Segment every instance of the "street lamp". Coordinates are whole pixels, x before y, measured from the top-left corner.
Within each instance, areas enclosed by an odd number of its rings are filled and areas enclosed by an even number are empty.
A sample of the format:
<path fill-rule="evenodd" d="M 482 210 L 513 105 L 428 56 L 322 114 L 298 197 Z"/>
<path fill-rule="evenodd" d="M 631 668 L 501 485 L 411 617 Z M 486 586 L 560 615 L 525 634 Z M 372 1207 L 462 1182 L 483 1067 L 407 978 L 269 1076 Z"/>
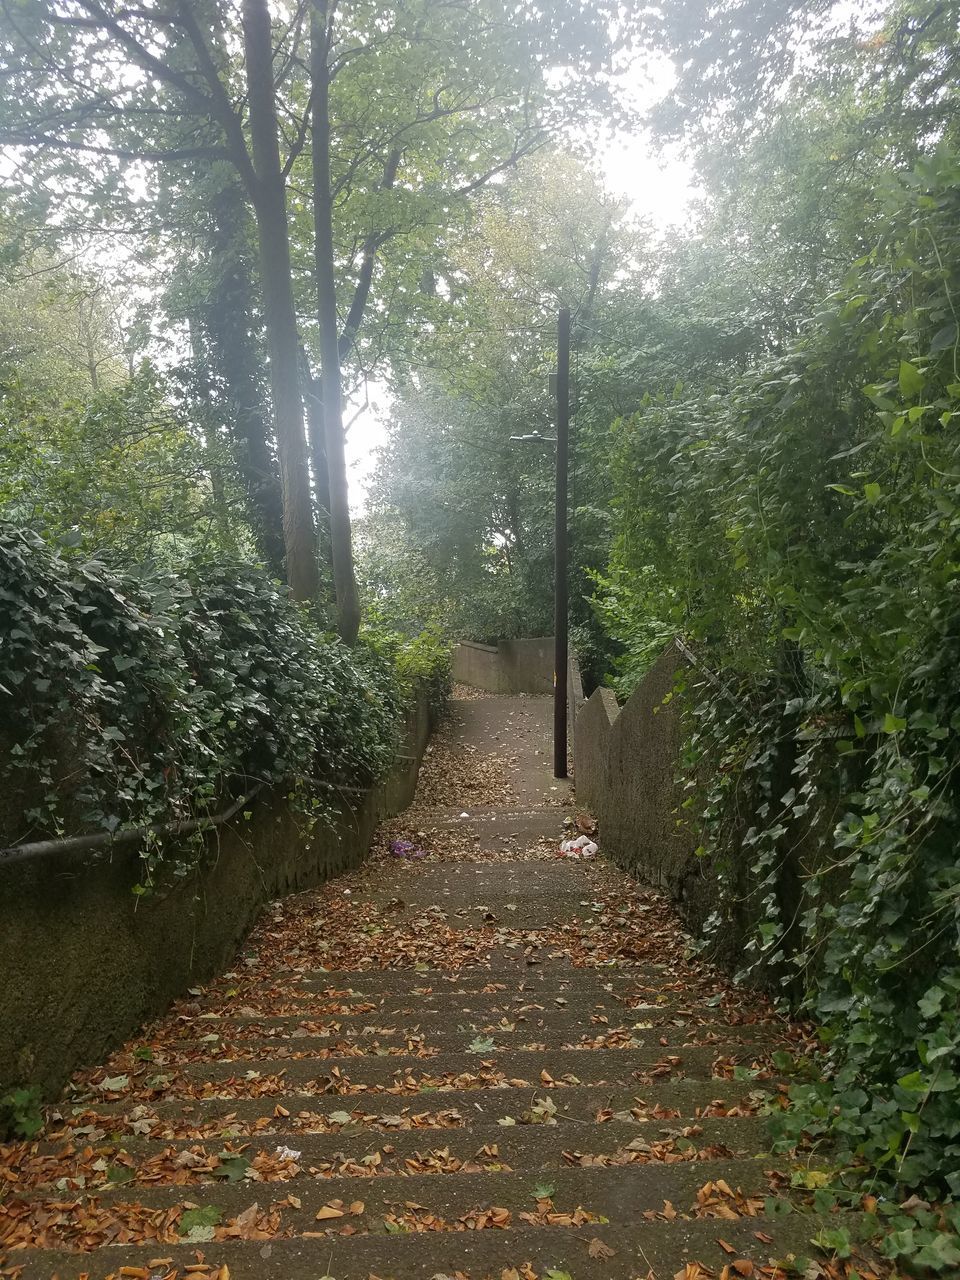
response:
<path fill-rule="evenodd" d="M 542 443 L 557 444 L 557 438 L 544 436 L 540 431 L 535 431 L 527 434 L 511 436 L 509 438 L 511 442 L 534 443 Z"/>
<path fill-rule="evenodd" d="M 557 373 L 551 380 L 551 389 L 556 389 L 556 437 L 547 437 L 538 431 L 509 438 L 515 442 L 554 444 L 556 449 L 555 552 L 554 763 L 554 777 L 564 779 L 568 776 L 567 759 L 568 577 L 568 512 L 570 320 L 569 308 L 561 308 L 558 317 Z"/>

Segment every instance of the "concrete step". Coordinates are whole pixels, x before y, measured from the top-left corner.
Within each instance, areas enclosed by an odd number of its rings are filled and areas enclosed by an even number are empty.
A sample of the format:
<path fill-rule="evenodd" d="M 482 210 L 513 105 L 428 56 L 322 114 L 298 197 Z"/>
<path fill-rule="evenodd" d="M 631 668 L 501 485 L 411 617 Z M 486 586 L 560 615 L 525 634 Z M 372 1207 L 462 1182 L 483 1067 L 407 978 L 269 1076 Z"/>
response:
<path fill-rule="evenodd" d="M 717 1157 L 722 1151 L 731 1156 L 751 1156 L 768 1148 L 766 1121 L 760 1117 L 740 1117 L 694 1122 L 652 1120 L 643 1127 L 622 1121 L 502 1126 L 490 1121 L 444 1131 L 428 1130 L 373 1131 L 360 1124 L 349 1124 L 334 1133 L 265 1138 L 156 1141 L 142 1136 L 95 1143 L 44 1143 L 24 1148 L 9 1170 L 49 1193 L 59 1182 L 59 1192 L 111 1188 L 119 1176 L 129 1194 L 142 1185 L 214 1185 L 223 1181 L 216 1171 L 225 1150 L 242 1157 L 273 1190 L 313 1176 L 356 1178 L 399 1174 L 476 1172 L 478 1165 L 491 1170 L 540 1171 L 594 1163 L 638 1163 L 669 1164 Z"/>
<path fill-rule="evenodd" d="M 740 1029 L 689 1026 L 644 1028 L 631 1025 L 608 1026 L 522 1020 L 505 1027 L 495 1022 L 481 1030 L 475 1025 L 460 1023 L 456 1030 L 440 1030 L 438 1022 L 427 1028 L 395 1026 L 361 1028 L 355 1032 L 333 1029 L 314 1034 L 296 1027 L 266 1028 L 255 1023 L 209 1032 L 203 1039 L 183 1039 L 162 1047 L 162 1066 L 186 1062 L 202 1053 L 211 1060 L 240 1059 L 255 1060 L 272 1056 L 333 1058 L 362 1056 L 427 1057 L 467 1050 L 485 1055 L 514 1051 L 575 1050 L 656 1048 L 666 1050 L 712 1046 L 717 1054 L 759 1052 L 787 1045 L 772 1036 L 768 1028 L 747 1027 Z M 485 1045 L 492 1040 L 489 1047 L 471 1050 L 470 1045 Z"/>
<path fill-rule="evenodd" d="M 129 1102 L 102 1103 L 62 1110 L 63 1122 L 50 1124 L 51 1137 L 70 1136 L 81 1142 L 148 1133 L 158 1139 L 220 1136 L 340 1131 L 353 1124 L 397 1133 L 405 1128 L 443 1129 L 496 1124 L 505 1116 L 522 1123 L 529 1110 L 547 1099 L 555 1106 L 557 1123 L 578 1125 L 632 1111 L 638 1124 L 690 1122 L 712 1116 L 751 1114 L 777 1104 L 778 1093 L 758 1083 L 732 1080 L 700 1081 L 666 1079 L 649 1086 L 576 1085 L 553 1090 L 504 1088 L 441 1090 L 413 1095 L 377 1094 L 342 1097 L 336 1095 L 241 1098 L 212 1097 L 193 1099 L 163 1098 L 133 1106 Z"/>
<path fill-rule="evenodd" d="M 341 1063 L 324 1060 L 266 1059 L 256 1062 L 256 1076 L 282 1076 L 285 1092 L 349 1094 L 374 1089 L 413 1092 L 449 1087 L 491 1087 L 516 1082 L 520 1088 L 583 1083 L 625 1083 L 647 1077 L 710 1081 L 713 1077 L 713 1065 L 719 1055 L 715 1046 L 688 1048 L 673 1053 L 657 1046 L 638 1050 L 548 1050 L 544 1052 L 446 1053 L 425 1061 L 413 1058 L 405 1064 L 388 1057 L 345 1058 Z M 228 1080 L 255 1080 L 246 1061 L 205 1061 L 183 1063 L 178 1078 L 211 1087 Z M 749 1066 L 753 1056 L 743 1048 L 733 1047 L 722 1056 Z M 167 1088 L 175 1094 L 177 1085 L 174 1079 Z M 466 1083 L 476 1078 L 475 1086 Z"/>
<path fill-rule="evenodd" d="M 478 1207 L 494 1205 L 508 1209 L 513 1216 L 534 1211 L 542 1187 L 550 1187 L 551 1211 L 570 1214 L 579 1206 L 591 1213 L 595 1224 L 602 1218 L 624 1226 L 646 1211 L 659 1211 L 668 1200 L 679 1215 L 697 1216 L 699 1190 L 708 1182 L 723 1179 L 732 1192 L 760 1202 L 754 1212 L 762 1212 L 764 1198 L 773 1192 L 765 1158 L 727 1158 L 685 1162 L 605 1167 L 563 1167 L 552 1170 L 548 1182 L 528 1172 L 484 1171 L 442 1177 L 418 1172 L 404 1177 L 375 1175 L 362 1180 L 362 1186 L 312 1176 L 297 1180 L 294 1197 L 302 1203 L 283 1203 L 280 1230 L 296 1234 L 314 1230 L 323 1206 L 335 1198 L 363 1202 L 349 1215 L 322 1217 L 320 1230 L 336 1230 L 348 1224 L 361 1232 L 389 1233 L 384 1218 L 405 1206 L 416 1205 L 419 1212 L 433 1214 L 454 1231 L 458 1220 Z M 205 1186 L 120 1186 L 70 1194 L 72 1227 L 65 1224 L 64 1242 L 83 1239 L 84 1221 L 91 1210 L 101 1209 L 124 1220 L 123 1206 L 131 1204 L 165 1212 L 189 1203 L 215 1205 L 227 1222 L 256 1200 L 261 1206 L 288 1200 L 287 1184 L 244 1182 Z M 32 1194 L 29 1205 L 40 1217 L 50 1205 L 63 1203 L 63 1192 Z M 17 1198 L 14 1193 L 5 1199 L 6 1212 L 16 1215 Z M 719 1198 L 731 1206 L 738 1204 L 735 1194 Z"/>
<path fill-rule="evenodd" d="M 461 1014 L 499 1019 L 506 1015 L 510 1019 L 521 1013 L 538 1013 L 551 1008 L 581 1011 L 585 1024 L 595 1015 L 620 1020 L 625 1017 L 646 1021 L 659 1015 L 691 1017 L 689 1003 L 638 996 L 619 997 L 609 992 L 586 992 L 558 988 L 553 990 L 433 991 L 420 995 L 409 993 L 386 993 L 382 996 L 358 997 L 331 997 L 295 990 L 282 997 L 246 992 L 200 1011 L 200 1016 L 221 1017 L 297 1016 L 303 1018 L 349 1018 L 370 1021 L 372 1017 L 457 1017 Z M 704 1021 L 712 1014 L 709 1008 L 704 1011 Z"/>
<path fill-rule="evenodd" d="M 615 1018 L 592 1002 L 581 1004 L 562 1003 L 507 1014 L 469 1011 L 429 1009 L 389 1017 L 379 1010 L 363 1015 L 339 1015 L 326 1018 L 296 1017 L 250 1017 L 208 1016 L 185 1020 L 172 1037 L 168 1032 L 156 1045 L 158 1051 L 193 1043 L 214 1043 L 206 1038 L 215 1035 L 222 1040 L 299 1040 L 308 1037 L 359 1044 L 377 1038 L 389 1043 L 413 1036 L 426 1036 L 433 1045 L 468 1035 L 489 1034 L 506 1044 L 539 1036 L 570 1044 L 601 1035 L 632 1034 L 642 1039 L 663 1037 L 669 1043 L 767 1042 L 786 1045 L 797 1042 L 785 1026 L 774 1021 L 751 1023 L 730 1022 L 724 1014 L 708 1019 L 680 1006 L 668 1011 L 660 1008 L 640 1012 L 619 1007 Z"/>
<path fill-rule="evenodd" d="M 302 992 L 280 1001 L 265 996 L 257 999 L 246 993 L 218 1007 L 182 1017 L 182 1026 L 217 1029 L 224 1023 L 263 1022 L 328 1022 L 345 1027 L 404 1022 L 410 1025 L 429 1025 L 480 1020 L 486 1023 L 524 1019 L 586 1026 L 601 1025 L 604 1017 L 610 1025 L 649 1023 L 653 1026 L 679 1023 L 738 1028 L 748 1025 L 768 1026 L 776 1030 L 785 1025 L 772 1017 L 765 1021 L 749 1012 L 743 1013 L 720 1004 L 696 1006 L 691 1000 L 637 998 L 621 999 L 607 993 L 523 991 L 516 993 L 465 993 L 441 992 L 419 997 L 388 993 L 380 997 L 364 999 L 314 997 Z M 288 1011 L 282 1014 L 259 1012 L 280 1005 Z"/>
<path fill-rule="evenodd" d="M 428 810 L 418 810 L 410 826 L 416 834 L 424 833 L 423 847 L 430 849 L 429 835 L 435 831 L 461 833 L 467 841 L 479 841 L 484 848 L 499 852 L 505 847 L 510 850 L 521 849 L 542 839 L 560 840 L 563 830 L 564 810 L 555 805 L 518 805 L 499 809 L 488 806 L 439 807 Z M 468 814 L 467 818 L 461 817 L 464 812 Z"/>
<path fill-rule="evenodd" d="M 708 1219 L 669 1223 L 640 1221 L 629 1226 L 585 1225 L 580 1230 L 522 1225 L 505 1230 L 475 1230 L 366 1236 L 280 1239 L 267 1242 L 226 1240 L 203 1246 L 204 1258 L 216 1267 L 226 1266 L 230 1280 L 315 1280 L 329 1274 L 340 1280 L 423 1280 L 435 1276 L 462 1276 L 469 1280 L 500 1280 L 504 1270 L 530 1265 L 538 1278 L 550 1270 L 567 1273 L 577 1280 L 631 1280 L 651 1274 L 666 1280 L 691 1261 L 703 1261 L 717 1275 L 734 1257 L 752 1261 L 758 1266 L 791 1255 L 808 1257 L 817 1253 L 810 1242 L 824 1226 L 843 1226 L 845 1220 L 796 1214 L 775 1219 L 746 1217 L 721 1223 Z M 42 1251 L 16 1254 L 18 1263 L 23 1263 L 22 1280 L 108 1280 L 122 1275 L 122 1266 L 144 1267 L 146 1276 L 189 1280 L 183 1267 L 196 1263 L 196 1246 L 168 1244 L 134 1248 L 122 1245 L 100 1254 L 73 1254 Z M 170 1270 L 148 1268 L 146 1264 L 157 1257 L 170 1258 Z M 613 1255 L 590 1253 L 593 1240 L 600 1240 Z M 212 1271 L 193 1275 L 191 1280 L 212 1280 Z M 732 1255 L 720 1246 L 719 1238 L 734 1249 Z"/>
<path fill-rule="evenodd" d="M 365 998 L 383 994 L 425 995 L 435 993 L 519 993 L 540 992 L 551 995 L 574 991 L 582 995 L 623 994 L 663 989 L 676 977 L 668 967 L 623 969 L 601 966 L 590 968 L 559 965 L 554 962 L 529 964 L 522 958 L 513 964 L 500 963 L 494 967 L 466 966 L 460 970 L 372 969 L 349 971 L 305 971 L 295 975 L 295 986 L 306 992 L 342 997 L 347 995 Z M 256 983 L 247 983 L 246 990 L 256 990 Z"/>
<path fill-rule="evenodd" d="M 394 858 L 387 866 L 378 865 L 376 877 L 364 878 L 360 876 L 350 881 L 351 895 L 372 893 L 379 897 L 395 883 L 404 885 L 408 889 L 405 901 L 422 903 L 424 908 L 449 909 L 450 905 L 475 907 L 488 900 L 517 901 L 554 896 L 581 909 L 578 913 L 589 912 L 591 901 L 616 883 L 617 873 L 603 860 L 545 859 L 507 859 L 480 862 L 432 860 L 429 856 L 421 861 L 411 862 Z M 563 837 L 558 813 L 556 836 L 558 844 Z"/>

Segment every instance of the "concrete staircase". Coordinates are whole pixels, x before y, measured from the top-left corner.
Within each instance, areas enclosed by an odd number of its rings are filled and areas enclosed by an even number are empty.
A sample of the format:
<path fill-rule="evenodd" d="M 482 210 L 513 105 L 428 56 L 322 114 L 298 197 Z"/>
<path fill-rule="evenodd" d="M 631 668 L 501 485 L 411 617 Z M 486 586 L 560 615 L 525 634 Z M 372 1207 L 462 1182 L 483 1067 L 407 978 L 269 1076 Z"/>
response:
<path fill-rule="evenodd" d="M 779 1105 L 780 1083 L 771 1052 L 804 1050 L 803 1034 L 687 956 L 668 906 L 606 864 L 562 861 L 554 857 L 571 794 L 549 776 L 549 700 L 537 698 L 462 700 L 424 772 L 426 798 L 387 833 L 428 851 L 423 860 L 378 853 L 361 871 L 272 908 L 232 972 L 178 1004 L 166 1019 L 84 1078 L 50 1115 L 43 1141 L 0 1149 L 0 1275 L 18 1280 L 217 1277 L 221 1280 L 352 1280 L 448 1276 L 525 1278 L 778 1276 L 775 1260 L 816 1253 L 810 1242 L 821 1224 L 810 1213 L 787 1211 L 784 1162 L 766 1156 L 764 1112 Z"/>

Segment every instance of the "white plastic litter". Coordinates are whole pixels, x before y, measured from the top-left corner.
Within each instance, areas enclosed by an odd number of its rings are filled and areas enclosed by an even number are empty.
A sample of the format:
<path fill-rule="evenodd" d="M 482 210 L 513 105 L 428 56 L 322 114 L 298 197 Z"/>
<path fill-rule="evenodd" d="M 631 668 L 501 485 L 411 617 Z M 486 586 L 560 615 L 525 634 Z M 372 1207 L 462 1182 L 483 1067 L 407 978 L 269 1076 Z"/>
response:
<path fill-rule="evenodd" d="M 563 842 L 560 847 L 560 851 L 568 858 L 577 859 L 594 857 L 598 852 L 598 845 L 587 836 L 582 836 Z"/>

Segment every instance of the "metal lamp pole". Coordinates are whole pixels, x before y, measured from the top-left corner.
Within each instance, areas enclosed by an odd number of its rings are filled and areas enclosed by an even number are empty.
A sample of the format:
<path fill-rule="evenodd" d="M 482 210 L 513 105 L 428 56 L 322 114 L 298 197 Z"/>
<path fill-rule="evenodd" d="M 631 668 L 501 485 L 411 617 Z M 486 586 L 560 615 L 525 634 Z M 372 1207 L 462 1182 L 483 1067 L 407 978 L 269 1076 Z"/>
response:
<path fill-rule="evenodd" d="M 557 373 L 550 380 L 556 394 L 556 438 L 543 436 L 539 431 L 510 437 L 511 442 L 556 444 L 555 553 L 555 599 L 554 714 L 554 776 L 559 779 L 567 779 L 568 607 L 568 545 L 569 398 L 570 342 L 570 310 L 561 307 L 558 317 Z"/>
<path fill-rule="evenodd" d="M 556 395 L 556 426 L 557 430 L 555 528 L 555 628 L 554 693 L 554 776 L 560 780 L 568 777 L 567 762 L 568 607 L 568 510 L 570 323 L 570 310 L 562 307 L 558 317 L 558 333 Z"/>

